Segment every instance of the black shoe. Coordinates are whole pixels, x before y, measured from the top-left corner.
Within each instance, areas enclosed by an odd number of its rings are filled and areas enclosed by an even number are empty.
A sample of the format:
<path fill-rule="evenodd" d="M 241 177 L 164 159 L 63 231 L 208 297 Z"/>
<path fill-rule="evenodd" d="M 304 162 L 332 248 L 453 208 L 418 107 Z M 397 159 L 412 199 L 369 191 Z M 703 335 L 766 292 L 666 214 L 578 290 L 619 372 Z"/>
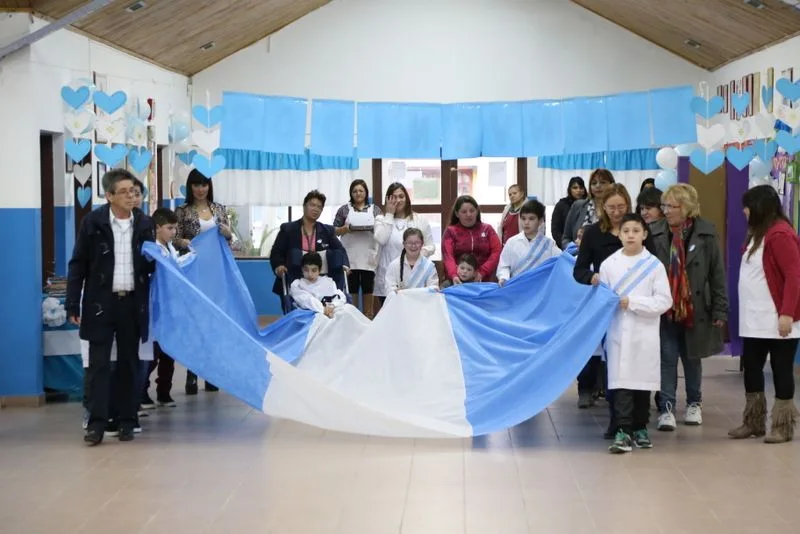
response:
<path fill-rule="evenodd" d="M 117 437 L 119 434 L 119 427 L 117 421 L 113 420 L 109 420 L 108 424 L 105 430 L 105 435 L 112 437 Z"/>
<path fill-rule="evenodd" d="M 144 393 L 142 397 L 140 402 L 140 406 L 141 410 L 153 410 L 156 406 L 152 399 L 151 399 L 147 393 Z"/>
<path fill-rule="evenodd" d="M 595 405 L 595 401 L 593 395 L 593 393 L 589 392 L 579 392 L 578 409 L 587 409 Z"/>
<path fill-rule="evenodd" d="M 102 443 L 104 434 L 103 431 L 96 429 L 90 429 L 85 432 L 84 438 L 84 442 L 90 446 L 94 446 L 98 445 Z"/>
<path fill-rule="evenodd" d="M 119 434 L 119 440 L 124 442 L 129 441 L 134 441 L 134 428 L 125 427 L 120 429 Z"/>
<path fill-rule="evenodd" d="M 219 388 L 212 384 L 206 381 L 205 386 L 205 391 L 208 392 L 218 392 Z"/>
<path fill-rule="evenodd" d="M 177 406 L 176 402 L 172 399 L 170 395 L 166 395 L 164 396 L 158 396 L 157 400 L 158 406 L 163 407 L 168 407 L 172 408 Z"/>
<path fill-rule="evenodd" d="M 197 395 L 198 393 L 198 388 L 197 381 L 195 380 L 187 380 L 185 387 L 185 391 L 186 395 Z"/>

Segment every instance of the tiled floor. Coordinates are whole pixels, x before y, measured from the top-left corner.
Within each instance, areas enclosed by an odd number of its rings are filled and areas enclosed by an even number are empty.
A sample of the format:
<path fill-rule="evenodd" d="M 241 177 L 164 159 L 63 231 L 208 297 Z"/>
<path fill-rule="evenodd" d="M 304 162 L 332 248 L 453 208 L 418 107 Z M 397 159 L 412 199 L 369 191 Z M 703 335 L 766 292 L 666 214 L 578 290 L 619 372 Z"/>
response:
<path fill-rule="evenodd" d="M 142 422 L 146 431 L 130 444 L 111 439 L 94 450 L 82 444 L 79 406 L 74 404 L 0 411 L 0 534 L 72 533 L 125 534 L 275 533 L 366 534 L 398 533 L 469 534 L 562 533 L 800 533 L 800 443 L 767 446 L 758 440 L 728 441 L 725 431 L 739 419 L 743 394 L 736 360 L 721 358 L 706 362 L 704 427 L 680 427 L 673 434 L 654 433 L 655 449 L 611 457 L 600 435 L 606 423 L 606 405 L 578 412 L 572 390 L 534 419 L 511 430 L 483 438 L 447 441 L 397 440 L 331 433 L 291 422 L 271 420 L 223 394 L 204 394 L 188 399 L 178 392 L 179 408 L 158 410 Z"/>

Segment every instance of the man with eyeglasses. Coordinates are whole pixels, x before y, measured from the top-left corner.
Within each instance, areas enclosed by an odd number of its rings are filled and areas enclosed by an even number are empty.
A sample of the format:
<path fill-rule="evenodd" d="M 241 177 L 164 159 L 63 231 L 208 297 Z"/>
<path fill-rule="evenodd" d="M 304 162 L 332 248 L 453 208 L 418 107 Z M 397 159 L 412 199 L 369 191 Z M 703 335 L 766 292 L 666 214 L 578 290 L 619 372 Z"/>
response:
<path fill-rule="evenodd" d="M 102 181 L 108 203 L 85 216 L 81 223 L 68 271 L 66 310 L 70 321 L 80 327 L 80 338 L 89 341 L 89 362 L 85 384 L 89 418 L 84 441 L 91 446 L 101 444 L 109 418 L 110 394 L 115 395 L 118 417 L 120 441 L 132 441 L 139 399 L 136 383 L 139 340 L 145 341 L 148 335 L 149 291 L 149 277 L 155 266 L 141 254 L 143 242 L 155 240 L 152 220 L 136 207 L 134 176 L 125 169 L 113 169 L 103 176 Z M 117 369 L 114 387 L 110 388 L 112 377 L 110 359 L 114 340 L 117 346 Z"/>

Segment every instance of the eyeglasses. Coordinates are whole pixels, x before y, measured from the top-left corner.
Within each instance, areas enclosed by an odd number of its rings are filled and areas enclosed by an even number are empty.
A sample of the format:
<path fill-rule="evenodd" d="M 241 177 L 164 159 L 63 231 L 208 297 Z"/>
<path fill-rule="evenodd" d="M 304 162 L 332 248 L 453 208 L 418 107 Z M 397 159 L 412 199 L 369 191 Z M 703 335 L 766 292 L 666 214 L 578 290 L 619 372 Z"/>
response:
<path fill-rule="evenodd" d="M 424 244 L 420 241 L 406 241 L 408 242 L 404 242 L 404 246 L 407 246 L 413 248 L 418 248 L 422 246 Z"/>
<path fill-rule="evenodd" d="M 616 205 L 614 206 L 604 205 L 604 210 L 607 212 L 619 213 L 623 213 L 627 211 L 628 208 L 627 205 Z"/>
<path fill-rule="evenodd" d="M 679 205 L 665 204 L 661 204 L 661 210 L 665 212 L 669 210 L 677 210 L 681 209 L 681 206 Z"/>

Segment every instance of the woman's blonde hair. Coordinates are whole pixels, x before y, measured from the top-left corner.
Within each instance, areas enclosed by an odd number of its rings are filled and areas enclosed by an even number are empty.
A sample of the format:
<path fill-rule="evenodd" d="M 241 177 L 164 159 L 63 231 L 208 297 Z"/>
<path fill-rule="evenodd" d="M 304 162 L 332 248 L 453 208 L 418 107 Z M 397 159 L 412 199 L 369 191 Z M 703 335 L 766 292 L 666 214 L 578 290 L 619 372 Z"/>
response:
<path fill-rule="evenodd" d="M 692 185 L 680 183 L 669 186 L 664 192 L 662 196 L 662 204 L 671 200 L 677 203 L 681 207 L 684 218 L 694 218 L 700 216 L 700 211 L 699 196 L 696 189 Z"/>
<path fill-rule="evenodd" d="M 632 210 L 632 204 L 630 196 L 626 188 L 623 184 L 613 183 L 606 188 L 596 207 L 597 212 L 599 216 L 600 227 L 601 231 L 606 232 L 610 231 L 613 226 L 609 216 L 605 210 L 605 204 L 612 196 L 620 196 L 625 200 L 626 206 L 626 213 L 630 213 Z"/>

